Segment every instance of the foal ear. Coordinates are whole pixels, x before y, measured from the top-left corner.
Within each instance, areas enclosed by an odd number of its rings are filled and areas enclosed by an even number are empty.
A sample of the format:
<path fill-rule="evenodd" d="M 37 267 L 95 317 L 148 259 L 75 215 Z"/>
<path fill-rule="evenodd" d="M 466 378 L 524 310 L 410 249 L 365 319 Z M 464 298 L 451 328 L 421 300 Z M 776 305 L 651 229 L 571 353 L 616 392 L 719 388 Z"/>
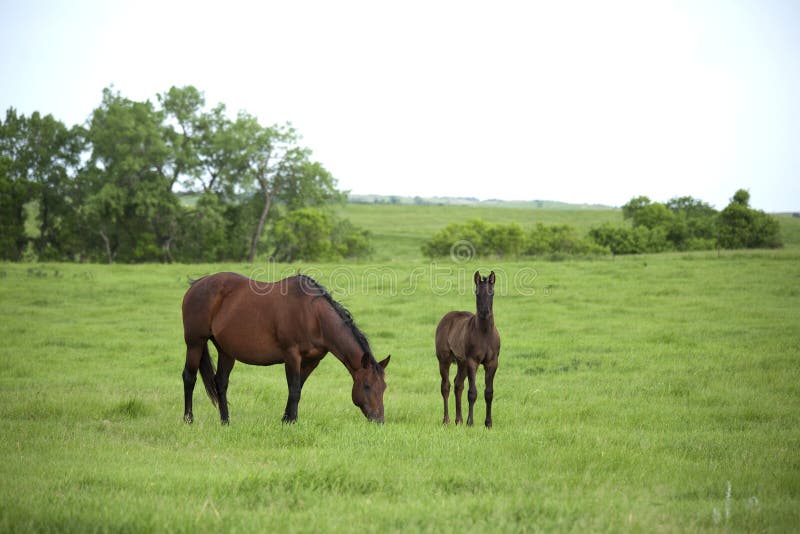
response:
<path fill-rule="evenodd" d="M 379 365 L 383 368 L 385 369 L 389 363 L 391 356 L 392 355 L 388 355 L 385 359 L 379 362 Z"/>
<path fill-rule="evenodd" d="M 488 278 L 488 282 L 492 285 L 494 285 L 495 281 L 495 274 L 492 270 Z"/>
<path fill-rule="evenodd" d="M 481 279 L 480 272 L 478 271 L 476 271 L 474 275 L 474 282 L 476 286 L 480 283 Z"/>

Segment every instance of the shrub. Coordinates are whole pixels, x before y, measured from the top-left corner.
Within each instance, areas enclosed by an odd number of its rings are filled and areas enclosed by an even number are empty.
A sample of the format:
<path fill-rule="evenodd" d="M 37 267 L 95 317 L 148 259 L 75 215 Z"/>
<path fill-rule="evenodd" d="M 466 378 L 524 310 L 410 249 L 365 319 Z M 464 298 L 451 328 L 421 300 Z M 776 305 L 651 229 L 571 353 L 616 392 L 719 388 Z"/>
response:
<path fill-rule="evenodd" d="M 369 232 L 354 225 L 347 219 L 337 220 L 327 212 L 313 208 L 301 208 L 290 212 L 276 222 L 274 229 L 275 248 L 273 256 L 276 261 L 289 262 L 300 260 L 314 261 L 338 259 L 342 257 L 366 256 L 371 249 Z"/>
<path fill-rule="evenodd" d="M 718 239 L 720 247 L 729 249 L 742 248 L 778 248 L 782 246 L 779 224 L 777 220 L 760 210 L 756 210 L 749 207 L 749 192 L 740 189 L 734 196 L 730 203 L 719 215 L 719 234 Z"/>
<path fill-rule="evenodd" d="M 554 225 L 546 226 L 540 223 L 527 234 L 518 223 L 492 225 L 480 220 L 476 219 L 462 224 L 451 224 L 433 235 L 422 247 L 422 252 L 429 257 L 440 257 L 449 255 L 460 242 L 467 242 L 471 248 L 469 252 L 477 256 L 514 256 L 549 255 L 604 254 L 608 251 L 587 239 L 579 237 L 576 229 L 568 225 Z"/>

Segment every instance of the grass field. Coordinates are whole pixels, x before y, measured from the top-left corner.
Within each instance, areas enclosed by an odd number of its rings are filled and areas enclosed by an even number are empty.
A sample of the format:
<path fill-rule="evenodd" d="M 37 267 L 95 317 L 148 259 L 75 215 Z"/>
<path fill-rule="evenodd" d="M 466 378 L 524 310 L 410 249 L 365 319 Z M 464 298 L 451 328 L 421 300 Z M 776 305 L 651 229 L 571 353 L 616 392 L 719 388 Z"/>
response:
<path fill-rule="evenodd" d="M 355 224 L 371 231 L 376 251 L 371 261 L 388 262 L 422 258 L 421 245 L 436 232 L 450 223 L 476 218 L 495 224 L 505 224 L 516 222 L 526 228 L 534 228 L 536 223 L 553 224 L 569 224 L 577 228 L 582 235 L 587 233 L 592 226 L 598 226 L 604 222 L 623 223 L 621 210 L 601 209 L 565 210 L 527 209 L 507 207 L 434 206 L 348 204 L 341 209 L 340 214 L 349 219 Z"/>
<path fill-rule="evenodd" d="M 347 217 L 374 230 L 379 247 L 370 263 L 294 265 L 154 265 L 0 264 L 0 322 L 5 355 L 0 381 L 0 531 L 435 531 L 795 531 L 800 524 L 800 236 L 794 219 L 782 219 L 789 246 L 780 251 L 671 254 L 561 262 L 495 261 L 429 263 L 420 257 L 418 241 L 472 208 L 347 206 Z M 317 277 L 352 312 L 379 358 L 391 352 L 384 426 L 370 425 L 350 401 L 351 380 L 343 365 L 329 355 L 305 385 L 297 425 L 280 424 L 287 389 L 282 368 L 237 365 L 230 379 L 231 425 L 223 428 L 200 386 L 195 392 L 195 425 L 182 423 L 183 352 L 180 303 L 188 278 L 224 269 L 273 280 L 299 270 Z M 503 342 L 495 385 L 494 428 L 442 427 L 438 369 L 433 351 L 433 330 L 446 310 L 473 308 L 470 277 L 476 268 L 498 273 L 495 316 Z M 570 215 L 531 210 L 490 209 L 474 213 L 487 221 L 532 224 Z M 482 393 L 476 406 L 476 421 L 484 420 Z M 575 218 L 564 221 L 586 228 L 592 221 Z M 614 210 L 598 216 L 621 217 Z"/>

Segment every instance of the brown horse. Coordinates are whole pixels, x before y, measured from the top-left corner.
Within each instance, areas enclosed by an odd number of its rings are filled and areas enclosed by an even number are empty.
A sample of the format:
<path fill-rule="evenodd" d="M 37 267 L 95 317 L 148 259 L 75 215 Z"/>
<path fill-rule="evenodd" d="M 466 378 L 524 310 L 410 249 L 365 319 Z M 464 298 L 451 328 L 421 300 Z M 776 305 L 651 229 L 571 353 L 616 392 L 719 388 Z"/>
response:
<path fill-rule="evenodd" d="M 365 336 L 356 326 L 350 313 L 330 296 L 326 290 L 310 277 L 298 275 L 273 283 L 258 282 L 234 273 L 218 273 L 194 281 L 184 297 L 182 306 L 186 352 L 186 362 L 183 374 L 185 401 L 184 421 L 193 423 L 192 397 L 198 369 L 212 403 L 218 405 L 222 424 L 229 422 L 227 391 L 230 374 L 236 360 L 253 365 L 284 364 L 288 388 L 288 399 L 282 420 L 287 423 L 295 423 L 302 388 L 307 378 L 328 352 L 332 352 L 345 366 L 353 378 L 352 401 L 369 420 L 382 423 L 384 419 L 383 395 L 385 390 L 384 371 L 390 358 L 376 362 Z M 206 343 L 210 340 L 218 351 L 218 368 L 215 372 Z"/>
<path fill-rule="evenodd" d="M 495 275 L 493 270 L 488 277 L 483 279 L 477 270 L 474 275 L 476 293 L 477 315 L 466 311 L 451 311 L 444 316 L 439 323 L 436 331 L 435 342 L 441 377 L 441 392 L 444 402 L 444 424 L 449 424 L 448 399 L 450 390 L 449 371 L 451 363 L 456 362 L 458 371 L 455 378 L 456 424 L 462 423 L 461 397 L 463 390 L 465 377 L 469 379 L 469 388 L 468 392 L 469 410 L 467 425 L 473 425 L 473 407 L 477 398 L 476 375 L 478 366 L 483 364 L 485 372 L 485 392 L 486 414 L 485 424 L 487 428 L 492 428 L 492 418 L 493 380 L 497 369 L 500 346 L 500 337 L 494 324 L 493 311 L 493 302 Z"/>

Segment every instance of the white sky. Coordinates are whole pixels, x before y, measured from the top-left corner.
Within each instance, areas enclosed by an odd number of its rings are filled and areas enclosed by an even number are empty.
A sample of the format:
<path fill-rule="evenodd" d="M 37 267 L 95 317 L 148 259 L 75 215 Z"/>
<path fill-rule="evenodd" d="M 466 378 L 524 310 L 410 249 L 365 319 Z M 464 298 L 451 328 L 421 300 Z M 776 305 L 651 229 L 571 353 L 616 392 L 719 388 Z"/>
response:
<path fill-rule="evenodd" d="M 723 208 L 738 187 L 750 189 L 752 206 L 769 211 L 800 210 L 800 0 L 644 1 L 543 1 L 539 2 L 341 1 L 224 2 L 0 0 L 0 112 L 12 106 L 22 113 L 47 112 L 69 125 L 83 122 L 100 103 L 102 89 L 112 84 L 125 96 L 137 100 L 153 99 L 171 86 L 193 85 L 205 93 L 207 104 L 225 103 L 232 114 L 243 108 L 266 124 L 291 121 L 319 160 L 338 178 L 340 187 L 356 193 L 552 200 L 620 205 L 640 194 L 659 201 L 686 194 Z"/>

